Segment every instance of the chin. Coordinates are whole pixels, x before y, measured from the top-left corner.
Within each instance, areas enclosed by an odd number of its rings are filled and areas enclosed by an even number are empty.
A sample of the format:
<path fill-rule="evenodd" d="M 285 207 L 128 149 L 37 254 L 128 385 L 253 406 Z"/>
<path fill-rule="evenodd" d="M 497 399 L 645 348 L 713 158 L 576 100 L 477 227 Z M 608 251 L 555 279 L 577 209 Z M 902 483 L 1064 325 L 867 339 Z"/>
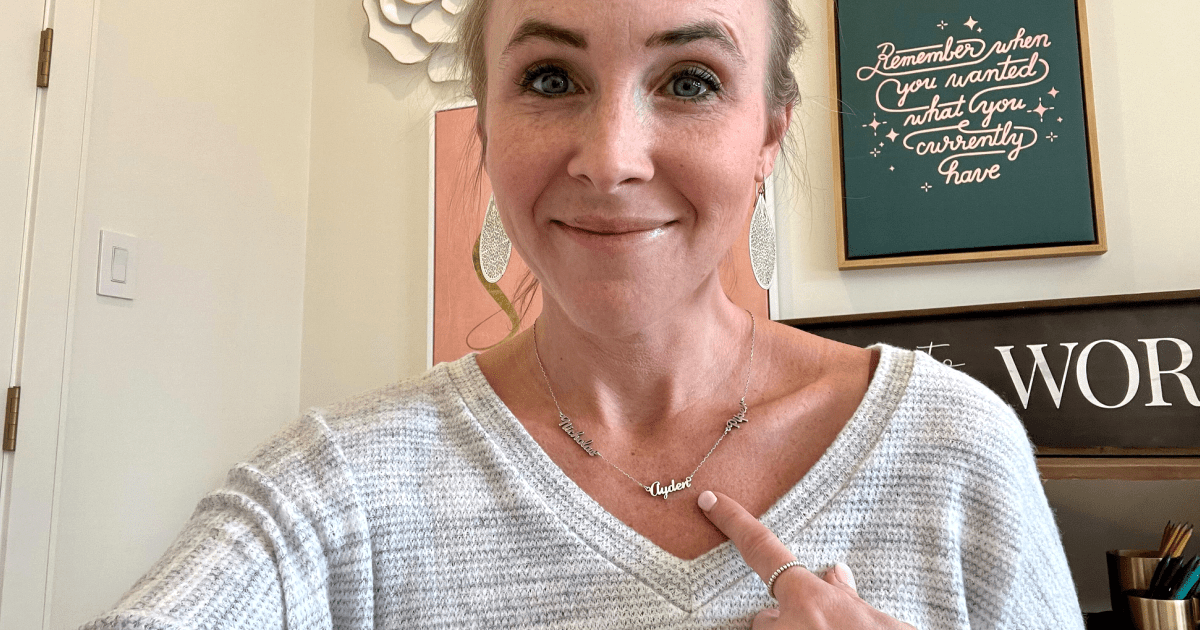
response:
<path fill-rule="evenodd" d="M 602 284 L 588 283 L 575 286 L 570 290 L 551 297 L 557 305 L 559 310 L 577 327 L 595 336 L 605 338 L 625 338 L 643 331 L 650 325 L 659 320 L 671 310 L 671 305 L 678 303 L 681 296 L 667 295 L 662 292 L 644 287 L 637 288 L 621 283 Z"/>

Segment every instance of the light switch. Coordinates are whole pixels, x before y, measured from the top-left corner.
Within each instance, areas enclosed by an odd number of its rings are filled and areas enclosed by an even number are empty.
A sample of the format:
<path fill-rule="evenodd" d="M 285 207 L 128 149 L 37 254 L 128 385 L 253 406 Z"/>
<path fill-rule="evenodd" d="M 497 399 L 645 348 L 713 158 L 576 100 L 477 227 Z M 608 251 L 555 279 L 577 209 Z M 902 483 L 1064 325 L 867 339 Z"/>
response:
<path fill-rule="evenodd" d="M 113 247 L 112 252 L 111 275 L 111 280 L 116 283 L 125 284 L 127 276 L 128 254 L 128 250 L 121 247 Z"/>
<path fill-rule="evenodd" d="M 97 294 L 101 295 L 130 300 L 135 298 L 137 271 L 137 238 L 128 235 L 102 230 L 100 236 Z"/>

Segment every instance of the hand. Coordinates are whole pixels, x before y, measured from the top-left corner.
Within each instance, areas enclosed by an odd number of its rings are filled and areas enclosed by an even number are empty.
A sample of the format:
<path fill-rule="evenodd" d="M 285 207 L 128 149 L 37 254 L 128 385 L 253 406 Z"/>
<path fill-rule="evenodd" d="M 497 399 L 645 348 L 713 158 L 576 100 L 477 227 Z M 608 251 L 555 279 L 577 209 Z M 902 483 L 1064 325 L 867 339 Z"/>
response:
<path fill-rule="evenodd" d="M 840 630 L 913 629 L 909 626 L 873 608 L 858 596 L 849 567 L 839 563 L 819 577 L 801 566 L 792 567 L 779 575 L 774 584 L 774 594 L 779 604 L 779 608 L 764 610 L 755 617 L 752 629 Z M 705 491 L 697 501 L 710 521 L 732 541 L 753 571 L 766 583 L 775 570 L 796 558 L 771 531 L 727 495 Z"/>

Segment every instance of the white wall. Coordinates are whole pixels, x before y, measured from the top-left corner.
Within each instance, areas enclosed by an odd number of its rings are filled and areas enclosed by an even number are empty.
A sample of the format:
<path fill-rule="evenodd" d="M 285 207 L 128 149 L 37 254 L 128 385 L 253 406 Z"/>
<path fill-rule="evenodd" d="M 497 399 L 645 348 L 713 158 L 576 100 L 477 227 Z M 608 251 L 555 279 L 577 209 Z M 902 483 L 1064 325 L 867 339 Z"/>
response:
<path fill-rule="evenodd" d="M 434 107 L 452 102 L 459 88 L 440 86 L 427 79 L 424 66 L 402 66 L 367 36 L 367 21 L 360 2 L 355 0 L 317 0 L 313 88 L 312 155 L 301 398 L 302 407 L 326 403 L 424 371 L 426 358 L 427 274 L 430 124 Z"/>
<path fill-rule="evenodd" d="M 111 605 L 167 547 L 202 495 L 222 482 L 225 471 L 283 423 L 297 417 L 307 202 L 313 30 L 312 0 L 220 0 L 184 5 L 146 0 L 99 0 L 82 204 L 83 210 L 69 359 L 69 388 L 58 491 L 57 527 L 52 564 L 50 628 L 71 628 Z M 129 233 L 140 238 L 139 296 L 130 302 L 95 295 L 99 229 Z"/>

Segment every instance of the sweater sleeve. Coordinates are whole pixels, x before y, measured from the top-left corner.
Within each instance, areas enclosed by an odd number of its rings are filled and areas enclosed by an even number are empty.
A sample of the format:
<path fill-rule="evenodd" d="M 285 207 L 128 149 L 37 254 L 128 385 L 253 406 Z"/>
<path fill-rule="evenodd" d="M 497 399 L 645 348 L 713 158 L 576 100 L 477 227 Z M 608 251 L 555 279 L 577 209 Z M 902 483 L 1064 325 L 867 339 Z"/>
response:
<path fill-rule="evenodd" d="M 990 450 L 972 485 L 965 488 L 962 559 L 970 627 L 974 629 L 1022 630 L 1029 629 L 1082 630 L 1084 625 L 1074 584 L 1061 542 L 1061 536 L 1043 490 L 1034 455 L 1025 429 L 1011 408 L 987 391 L 996 408 L 992 422 L 977 435 L 987 441 Z"/>
<path fill-rule="evenodd" d="M 370 542 L 364 509 L 350 469 L 327 424 L 315 413 L 295 423 L 266 445 L 250 461 L 233 467 L 225 486 L 202 499 L 187 525 L 164 555 L 110 611 L 84 626 L 85 630 L 143 629 L 147 630 L 315 628 L 371 628 L 373 588 L 370 560 Z"/>

